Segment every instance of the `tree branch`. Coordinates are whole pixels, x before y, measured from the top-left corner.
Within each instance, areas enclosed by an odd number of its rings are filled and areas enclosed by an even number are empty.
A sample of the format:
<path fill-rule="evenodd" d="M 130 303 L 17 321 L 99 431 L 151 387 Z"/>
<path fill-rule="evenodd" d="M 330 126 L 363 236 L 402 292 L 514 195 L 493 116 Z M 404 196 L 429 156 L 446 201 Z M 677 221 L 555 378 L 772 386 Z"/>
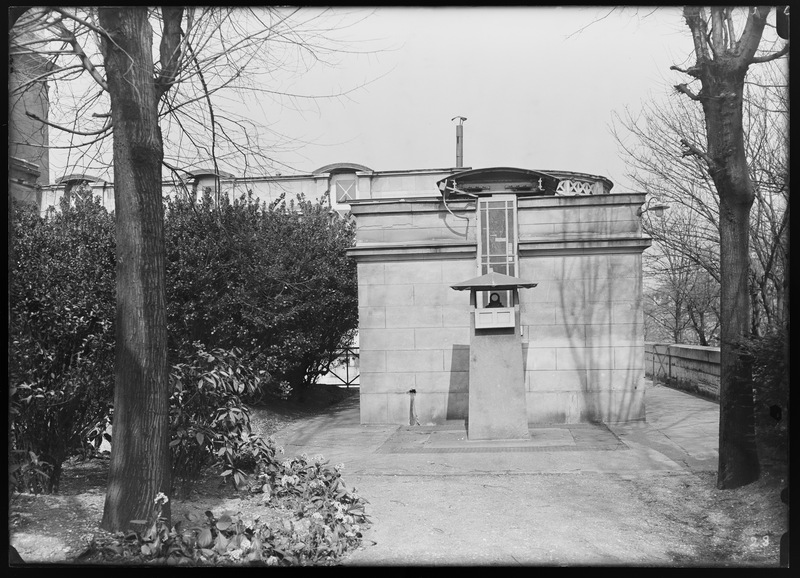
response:
<path fill-rule="evenodd" d="M 748 60 L 748 64 L 757 63 L 763 63 L 778 59 L 783 56 L 789 52 L 789 42 L 780 50 L 776 52 L 766 55 L 757 57 L 753 57 Z"/>
<path fill-rule="evenodd" d="M 62 126 L 43 119 L 33 113 L 26 111 L 25 115 L 46 125 L 65 132 L 81 136 L 94 136 L 106 133 L 114 126 L 109 120 L 101 130 L 85 132 L 86 131 L 79 131 Z"/>
<path fill-rule="evenodd" d="M 217 138 L 215 114 L 214 107 L 210 97 L 209 87 L 206 82 L 203 72 L 197 59 L 197 55 L 192 49 L 191 44 L 187 44 L 187 49 L 190 53 L 196 65 L 199 79 L 207 101 L 210 118 L 211 130 L 211 158 L 214 166 L 215 178 L 215 188 L 219 187 L 219 173 L 218 162 L 216 152 L 216 142 Z M 219 190 L 214 192 L 218 194 Z"/>
<path fill-rule="evenodd" d="M 673 86 L 675 90 L 680 93 L 684 94 L 694 101 L 701 101 L 701 97 L 696 94 L 688 88 L 688 86 L 684 83 Z"/>
<path fill-rule="evenodd" d="M 675 70 L 682 73 L 689 75 L 695 78 L 699 78 L 701 75 L 701 71 L 699 67 L 695 65 L 685 69 L 681 68 L 676 65 L 670 66 L 670 70 Z"/>
<path fill-rule="evenodd" d="M 718 50 L 723 53 L 726 51 L 726 44 L 724 36 L 725 31 L 724 21 L 726 14 L 726 9 L 723 7 L 711 7 L 711 37 L 710 46 L 716 58 Z M 731 43 L 732 45 L 732 39 L 729 39 Z"/>
<path fill-rule="evenodd" d="M 696 156 L 702 159 L 707 165 L 711 173 L 715 172 L 718 168 L 716 163 L 706 152 L 701 150 L 697 146 L 690 142 L 687 138 L 683 137 L 680 141 L 682 149 L 682 157 L 692 156 Z"/>
<path fill-rule="evenodd" d="M 709 45 L 703 8 L 698 6 L 693 6 L 689 5 L 684 7 L 683 12 L 687 24 L 691 31 L 698 62 L 709 60 Z"/>
<path fill-rule="evenodd" d="M 181 23 L 183 15 L 183 7 L 175 7 L 165 6 L 161 8 L 163 23 L 163 31 L 159 50 L 161 70 L 156 81 L 157 97 L 159 98 L 165 94 L 174 83 L 179 71 L 183 54 L 180 48 L 183 34 Z"/>
<path fill-rule="evenodd" d="M 728 31 L 729 45 L 733 48 L 738 49 L 738 41 L 736 40 L 734 24 L 733 19 L 731 15 L 731 8 L 727 8 L 725 21 L 728 27 Z"/>
<path fill-rule="evenodd" d="M 752 7 L 749 12 L 742 34 L 739 40 L 736 44 L 737 50 L 737 54 L 742 56 L 748 63 L 755 53 L 762 36 L 762 32 L 765 25 L 771 6 L 762 6 L 760 7 Z"/>
<path fill-rule="evenodd" d="M 56 7 L 51 7 L 51 10 L 60 14 L 65 17 L 70 19 L 104 37 L 111 39 L 104 29 L 88 21 L 78 17 L 78 16 L 63 9 Z M 59 22 L 60 27 L 66 28 L 63 23 Z"/>
<path fill-rule="evenodd" d="M 79 59 L 84 68 L 98 84 L 106 91 L 108 91 L 108 87 L 105 80 L 85 53 L 79 43 L 76 36 L 70 31 L 66 27 L 60 20 L 55 26 L 60 32 L 63 40 L 70 44 L 73 52 Z"/>

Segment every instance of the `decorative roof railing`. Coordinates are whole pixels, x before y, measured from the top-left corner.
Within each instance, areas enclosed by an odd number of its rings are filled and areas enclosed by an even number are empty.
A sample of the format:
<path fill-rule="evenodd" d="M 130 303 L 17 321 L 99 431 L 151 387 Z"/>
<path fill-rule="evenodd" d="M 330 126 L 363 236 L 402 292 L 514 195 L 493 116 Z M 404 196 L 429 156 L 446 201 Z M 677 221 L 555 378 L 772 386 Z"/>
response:
<path fill-rule="evenodd" d="M 594 195 L 610 193 L 613 183 L 607 178 L 600 176 L 562 171 L 546 171 L 560 180 L 556 189 L 556 195 L 563 196 Z"/>

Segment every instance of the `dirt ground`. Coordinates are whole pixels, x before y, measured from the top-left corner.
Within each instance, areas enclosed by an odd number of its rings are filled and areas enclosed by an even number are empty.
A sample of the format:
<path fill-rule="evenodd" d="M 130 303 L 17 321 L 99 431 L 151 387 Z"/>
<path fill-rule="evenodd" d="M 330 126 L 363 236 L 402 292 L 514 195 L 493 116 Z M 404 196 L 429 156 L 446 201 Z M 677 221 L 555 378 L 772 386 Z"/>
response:
<path fill-rule="evenodd" d="M 490 474 L 475 476 L 355 476 L 352 481 L 371 503 L 373 525 L 364 535 L 364 544 L 343 562 L 347 565 L 505 566 L 646 567 L 779 567 L 779 539 L 785 527 L 785 512 L 770 478 L 726 494 L 714 489 L 714 475 L 679 472 L 628 474 L 586 473 Z"/>
<path fill-rule="evenodd" d="M 714 475 L 710 473 L 688 476 L 651 476 L 630 478 L 630 499 L 659 514 L 648 519 L 648 541 L 663 539 L 662 551 L 669 552 L 675 566 L 708 565 L 778 567 L 780 537 L 788 526 L 788 507 L 780 501 L 780 491 L 788 485 L 785 465 L 770 464 L 757 482 L 734 490 L 716 490 Z M 100 534 L 98 527 L 102 514 L 108 465 L 108 459 L 96 459 L 84 462 L 74 461 L 65 466 L 59 495 L 16 494 L 12 496 L 9 513 L 10 542 L 26 562 L 60 564 L 73 562 L 85 549 L 92 536 Z M 239 495 L 231 486 L 221 486 L 211 471 L 186 500 L 172 500 L 173 523 L 191 511 L 240 512 L 246 517 L 285 517 L 293 515 L 263 503 L 258 496 Z M 254 409 L 252 417 L 254 431 L 267 436 L 295 420 L 318 413 L 352 392 L 321 386 L 308 396 L 304 404 L 284 402 Z M 614 518 L 610 516 L 602 520 L 607 532 L 614 534 Z M 586 500 L 595 504 L 597 498 L 587 485 Z M 570 500 L 574 502 L 576 494 L 573 490 Z"/>

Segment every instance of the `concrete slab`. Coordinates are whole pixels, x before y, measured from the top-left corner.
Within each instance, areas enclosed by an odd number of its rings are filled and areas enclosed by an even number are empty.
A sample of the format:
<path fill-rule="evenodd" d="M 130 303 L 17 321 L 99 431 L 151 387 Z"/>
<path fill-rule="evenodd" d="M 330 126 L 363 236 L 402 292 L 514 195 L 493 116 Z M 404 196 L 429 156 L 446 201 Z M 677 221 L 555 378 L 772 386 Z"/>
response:
<path fill-rule="evenodd" d="M 648 541 L 649 519 L 660 516 L 647 501 L 633 496 L 626 485 L 637 479 L 645 484 L 653 476 L 679 476 L 690 485 L 696 473 L 716 471 L 719 410 L 716 403 L 646 382 L 647 421 L 630 423 L 534 425 L 529 440 L 510 442 L 469 442 L 462 422 L 451 422 L 439 427 L 359 425 L 358 398 L 349 400 L 327 415 L 297 423 L 275 434 L 287 454 L 321 454 L 332 463 L 344 463 L 343 479 L 369 502 L 367 512 L 374 524 L 364 535 L 365 548 L 350 555 L 344 563 L 350 565 L 575 565 L 669 565 L 672 553 L 662 550 L 663 536 Z M 614 532 L 601 530 L 613 526 Z"/>

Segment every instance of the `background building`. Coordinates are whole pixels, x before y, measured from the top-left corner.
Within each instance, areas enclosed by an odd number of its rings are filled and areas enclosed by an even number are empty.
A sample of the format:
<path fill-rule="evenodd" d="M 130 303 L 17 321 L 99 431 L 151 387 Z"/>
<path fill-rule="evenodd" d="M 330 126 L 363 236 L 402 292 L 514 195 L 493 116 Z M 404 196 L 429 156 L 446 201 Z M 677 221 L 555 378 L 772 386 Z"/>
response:
<path fill-rule="evenodd" d="M 641 252 L 651 243 L 642 233 L 638 211 L 645 199 L 645 194 L 609 194 L 612 184 L 607 179 L 578 173 L 546 172 L 507 168 L 445 171 L 435 187 L 414 188 L 410 178 L 393 198 L 355 198 L 350 209 L 357 223 L 357 242 L 351 253 L 358 263 L 361 409 L 361 423 L 408 424 L 412 389 L 417 420 L 423 425 L 468 417 L 470 314 L 468 294 L 452 290 L 451 285 L 493 270 L 538 283 L 537 287 L 519 292 L 527 414 L 529 423 L 613 422 L 645 419 Z M 489 301 L 486 294 L 478 306 Z"/>
<path fill-rule="evenodd" d="M 49 183 L 48 126 L 25 113 L 30 113 L 41 119 L 47 120 L 49 107 L 47 83 L 39 79 L 49 70 L 49 62 L 42 56 L 24 48 L 22 44 L 27 37 L 16 37 L 9 45 L 9 78 L 8 91 L 9 101 L 8 134 L 9 156 L 9 192 L 11 197 L 19 201 L 36 204 L 41 207 L 40 186 Z"/>
<path fill-rule="evenodd" d="M 200 170 L 182 183 L 164 182 L 165 195 L 197 193 L 205 189 L 233 198 L 248 192 L 268 203 L 284 194 L 288 200 L 300 194 L 312 200 L 328 199 L 333 210 L 356 219 L 356 245 L 351 251 L 358 269 L 361 423 L 409 423 L 410 390 L 415 392 L 415 413 L 421 425 L 468 417 L 470 320 L 469 295 L 451 289 L 452 284 L 493 271 L 538 283 L 538 287 L 520 291 L 520 313 L 527 412 L 529 423 L 613 422 L 644 419 L 644 351 L 641 254 L 651 243 L 642 233 L 639 212 L 646 194 L 613 194 L 613 184 L 605 177 L 565 171 L 536 171 L 504 167 L 479 169 L 453 168 L 377 171 L 356 163 L 335 163 L 308 174 L 246 178 Z M 108 209 L 113 211 L 113 185 L 82 175 L 72 175 L 45 189 L 41 206 L 53 205 L 77 183 L 86 181 Z"/>

